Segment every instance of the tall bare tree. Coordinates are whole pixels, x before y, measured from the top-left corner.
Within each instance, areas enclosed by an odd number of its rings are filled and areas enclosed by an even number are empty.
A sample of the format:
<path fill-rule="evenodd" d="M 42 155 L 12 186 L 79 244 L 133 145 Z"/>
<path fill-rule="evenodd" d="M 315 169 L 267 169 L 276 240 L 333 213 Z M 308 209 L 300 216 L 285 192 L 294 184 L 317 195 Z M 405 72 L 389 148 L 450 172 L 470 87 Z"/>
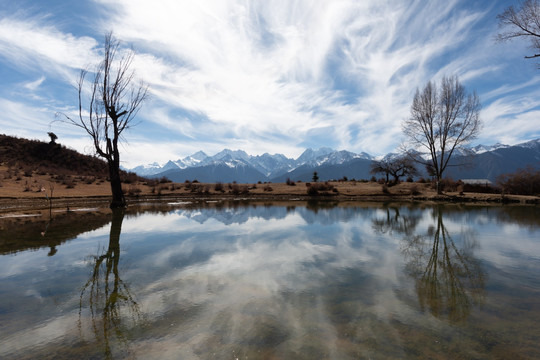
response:
<path fill-rule="evenodd" d="M 500 41 L 506 41 L 518 38 L 528 39 L 530 42 L 530 46 L 535 53 L 524 57 L 528 59 L 540 57 L 540 1 L 536 0 L 525 0 L 527 1 L 522 1 L 517 9 L 513 6 L 510 6 L 497 16 L 500 28 L 505 30 L 498 34 L 497 39 Z"/>
<path fill-rule="evenodd" d="M 422 91 L 417 89 L 411 108 L 411 116 L 403 123 L 403 130 L 410 146 L 417 150 L 427 150 L 430 158 L 426 160 L 419 156 L 410 156 L 417 162 L 429 167 L 433 170 L 437 183 L 437 193 L 442 193 L 440 182 L 452 156 L 458 149 L 466 153 L 468 143 L 477 137 L 481 127 L 481 121 L 479 117 L 481 106 L 477 94 L 466 94 L 465 88 L 461 84 L 456 76 L 442 78 L 439 91 L 434 83 L 428 82 Z"/>
<path fill-rule="evenodd" d="M 110 31 L 105 37 L 103 53 L 103 59 L 90 75 L 92 79 L 87 80 L 90 74 L 88 70 L 81 70 L 78 82 L 78 100 L 79 106 L 78 117 L 73 118 L 63 114 L 70 123 L 85 130 L 92 139 L 96 153 L 107 161 L 112 195 L 111 208 L 120 208 L 126 206 L 126 201 L 122 190 L 120 172 L 120 156 L 119 145 L 123 132 L 131 126 L 135 117 L 148 94 L 148 86 L 143 82 L 136 82 L 132 68 L 134 54 L 132 50 L 121 51 L 119 42 Z"/>

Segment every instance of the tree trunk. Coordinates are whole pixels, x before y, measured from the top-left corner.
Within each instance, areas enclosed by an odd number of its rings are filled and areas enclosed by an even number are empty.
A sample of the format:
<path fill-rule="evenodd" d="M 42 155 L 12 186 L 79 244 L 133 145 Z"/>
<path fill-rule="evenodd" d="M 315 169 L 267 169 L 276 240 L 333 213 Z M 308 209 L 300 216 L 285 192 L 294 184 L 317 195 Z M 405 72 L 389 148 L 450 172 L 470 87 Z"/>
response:
<path fill-rule="evenodd" d="M 121 180 L 120 178 L 119 167 L 115 166 L 114 162 L 110 161 L 108 162 L 109 168 L 109 172 L 110 182 L 112 194 L 112 200 L 110 204 L 110 209 L 122 208 L 126 208 L 126 202 L 122 188 Z"/>

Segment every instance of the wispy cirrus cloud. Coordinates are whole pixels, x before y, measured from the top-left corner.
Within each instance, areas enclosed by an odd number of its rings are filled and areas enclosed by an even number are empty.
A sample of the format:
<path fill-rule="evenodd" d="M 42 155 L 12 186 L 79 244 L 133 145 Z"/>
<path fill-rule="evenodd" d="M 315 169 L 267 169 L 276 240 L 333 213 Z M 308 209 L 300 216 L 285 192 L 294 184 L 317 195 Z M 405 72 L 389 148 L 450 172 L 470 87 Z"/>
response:
<path fill-rule="evenodd" d="M 224 147 L 241 148 L 254 154 L 281 152 L 296 157 L 306 147 L 326 146 L 377 155 L 393 150 L 400 142 L 402 120 L 408 116 L 414 91 L 430 80 L 438 81 L 444 75 L 458 75 L 470 91 L 477 88 L 484 103 L 483 118 L 488 126 L 481 140 L 491 143 L 505 139 L 518 141 L 538 133 L 530 124 L 512 132 L 513 137 L 495 129 L 509 128 L 505 124 L 521 124 L 534 115 L 534 105 L 517 107 L 521 94 L 531 87 L 521 87 L 519 80 L 538 81 L 529 75 L 511 76 L 507 74 L 509 54 L 502 54 L 492 40 L 497 30 L 495 16 L 502 6 L 491 3 L 471 4 L 459 0 L 423 2 L 383 1 L 248 1 L 228 0 L 186 1 L 164 0 L 151 3 L 141 0 L 96 0 L 90 3 L 97 9 L 88 20 L 94 32 L 76 34 L 54 26 L 63 14 L 46 12 L 41 16 L 24 17 L 19 13 L 0 19 L 0 60 L 21 72 L 31 74 L 31 78 L 23 82 L 29 91 L 41 90 L 56 100 L 45 105 L 27 100 L 27 106 L 46 107 L 53 113 L 55 107 L 74 108 L 73 90 L 66 85 L 75 83 L 78 68 L 99 62 L 99 44 L 105 31 L 110 30 L 128 46 L 133 46 L 137 53 L 134 65 L 138 76 L 149 83 L 152 97 L 139 114 L 140 125 L 129 134 L 129 140 L 138 146 L 126 146 L 125 158 L 137 163 L 152 157 L 161 162 L 200 150 L 211 153 Z M 142 152 L 141 148 L 159 148 L 158 144 L 167 144 L 168 151 Z"/>
<path fill-rule="evenodd" d="M 82 68 L 91 63 L 95 63 L 98 59 L 97 54 L 94 50 L 97 44 L 96 40 L 89 36 L 79 37 L 64 33 L 58 30 L 47 16 L 39 18 L 21 18 L 17 17 L 0 18 L 0 56 L 6 58 L 14 67 L 31 72 L 38 70 L 58 76 L 62 76 L 66 80 L 72 80 L 72 70 Z"/>
<path fill-rule="evenodd" d="M 119 37 L 138 43 L 145 51 L 162 53 L 169 63 L 159 60 L 159 66 L 151 68 L 157 73 L 147 73 L 147 79 L 170 79 L 153 84 L 157 92 L 169 104 L 199 112 L 218 128 L 222 126 L 232 129 L 236 138 L 249 138 L 258 141 L 271 134 L 280 134 L 283 143 L 262 143 L 265 149 L 295 142 L 298 147 L 317 144 L 309 138 L 320 129 L 324 131 L 328 142 L 336 147 L 375 152 L 388 151 L 395 147 L 401 120 L 407 116 L 412 96 L 416 87 L 439 75 L 437 63 L 469 37 L 471 28 L 486 16 L 485 12 L 458 10 L 458 1 L 440 3 L 364 2 L 348 1 L 317 3 L 302 1 L 264 2 L 210 1 L 193 4 L 166 0 L 156 7 L 143 2 L 102 0 L 102 4 L 111 8 L 113 14 L 123 14 L 121 22 L 113 15 L 108 25 L 113 26 Z M 477 68 L 466 61 L 473 55 L 464 53 L 464 57 L 443 66 L 446 71 L 465 73 L 471 78 L 490 70 Z"/>

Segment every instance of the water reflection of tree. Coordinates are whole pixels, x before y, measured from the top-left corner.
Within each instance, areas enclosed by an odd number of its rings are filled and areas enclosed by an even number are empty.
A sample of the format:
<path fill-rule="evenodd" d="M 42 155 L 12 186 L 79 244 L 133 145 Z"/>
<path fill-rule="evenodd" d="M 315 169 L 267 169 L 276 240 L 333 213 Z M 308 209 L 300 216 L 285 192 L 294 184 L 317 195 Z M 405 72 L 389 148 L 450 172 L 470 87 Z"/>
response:
<path fill-rule="evenodd" d="M 462 248 L 457 247 L 450 233 L 444 224 L 442 206 L 434 209 L 434 217 L 436 224 L 429 227 L 426 236 L 416 235 L 405 237 L 403 250 L 407 261 L 407 271 L 416 281 L 416 289 L 421 308 L 428 309 L 436 317 L 447 316 L 449 320 L 454 321 L 464 320 L 469 316 L 472 306 L 482 303 L 484 298 L 485 274 L 482 270 L 478 261 L 472 253 L 475 246 L 474 235 L 471 231 L 462 231 L 461 235 L 464 239 Z"/>
<path fill-rule="evenodd" d="M 385 207 L 386 213 L 386 217 L 382 218 L 376 218 L 372 220 L 372 224 L 374 231 L 381 233 L 390 233 L 394 232 L 408 236 L 413 234 L 421 217 L 421 213 L 412 211 L 406 212 L 406 216 L 402 215 L 402 212 L 399 207 Z"/>
<path fill-rule="evenodd" d="M 469 316 L 472 306 L 482 303 L 484 298 L 485 274 L 482 270 L 478 261 L 473 255 L 473 250 L 475 246 L 474 235 L 471 231 L 462 231 L 461 235 L 464 239 L 462 248 L 457 247 L 448 229 L 444 226 L 443 215 L 443 206 L 434 208 L 434 216 L 435 224 L 429 227 L 426 235 L 418 234 L 416 228 L 421 218 L 418 212 L 402 212 L 398 207 L 386 208 L 386 217 L 374 219 L 372 223 L 375 231 L 382 233 L 394 232 L 403 235 L 403 246 L 402 250 L 406 260 L 406 271 L 416 282 L 416 289 L 421 309 L 428 309 L 435 317 L 446 316 L 452 321 L 464 320 Z"/>
<path fill-rule="evenodd" d="M 138 304 L 134 299 L 126 283 L 121 279 L 119 270 L 120 254 L 120 236 L 124 213 L 123 209 L 113 210 L 108 248 L 105 252 L 92 258 L 92 275 L 83 287 L 80 297 L 79 328 L 82 324 L 82 313 L 87 301 L 91 319 L 91 328 L 96 340 L 103 348 L 104 356 L 108 359 L 112 357 L 112 340 L 116 339 L 127 348 L 126 332 L 129 328 L 124 320 L 129 320 L 133 326 L 139 323 L 142 318 Z"/>

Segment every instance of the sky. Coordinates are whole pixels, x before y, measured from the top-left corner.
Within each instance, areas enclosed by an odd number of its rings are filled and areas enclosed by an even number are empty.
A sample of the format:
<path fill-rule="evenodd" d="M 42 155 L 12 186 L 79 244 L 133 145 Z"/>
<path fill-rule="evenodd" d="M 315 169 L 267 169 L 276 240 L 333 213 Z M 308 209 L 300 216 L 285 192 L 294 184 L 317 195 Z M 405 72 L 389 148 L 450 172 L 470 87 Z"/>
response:
<path fill-rule="evenodd" d="M 81 69 L 92 69 L 99 63 L 105 33 L 112 31 L 123 47 L 136 51 L 133 66 L 137 79 L 149 84 L 149 98 L 142 106 L 131 129 L 125 133 L 121 153 L 122 166 L 130 168 L 143 164 L 179 159 L 201 150 L 211 156 L 223 149 L 241 149 L 252 155 L 281 153 L 295 159 L 307 148 L 328 147 L 379 156 L 396 150 L 403 141 L 402 122 L 410 116 L 410 108 L 415 91 L 430 81 L 438 83 L 443 76 L 458 76 L 468 92 L 476 91 L 482 104 L 483 130 L 472 145 L 516 144 L 540 137 L 540 70 L 537 62 L 523 58 L 533 52 L 524 40 L 501 43 L 494 40 L 499 30 L 496 15 L 517 1 L 434 0 L 430 1 L 367 0 L 262 0 L 258 1 L 214 0 L 74 0 L 0 0 L 0 133 L 49 142 L 48 132 L 53 131 L 61 144 L 87 154 L 94 154 L 91 140 L 81 129 L 58 120 L 57 113 L 75 114 L 78 107 L 76 84 Z"/>

